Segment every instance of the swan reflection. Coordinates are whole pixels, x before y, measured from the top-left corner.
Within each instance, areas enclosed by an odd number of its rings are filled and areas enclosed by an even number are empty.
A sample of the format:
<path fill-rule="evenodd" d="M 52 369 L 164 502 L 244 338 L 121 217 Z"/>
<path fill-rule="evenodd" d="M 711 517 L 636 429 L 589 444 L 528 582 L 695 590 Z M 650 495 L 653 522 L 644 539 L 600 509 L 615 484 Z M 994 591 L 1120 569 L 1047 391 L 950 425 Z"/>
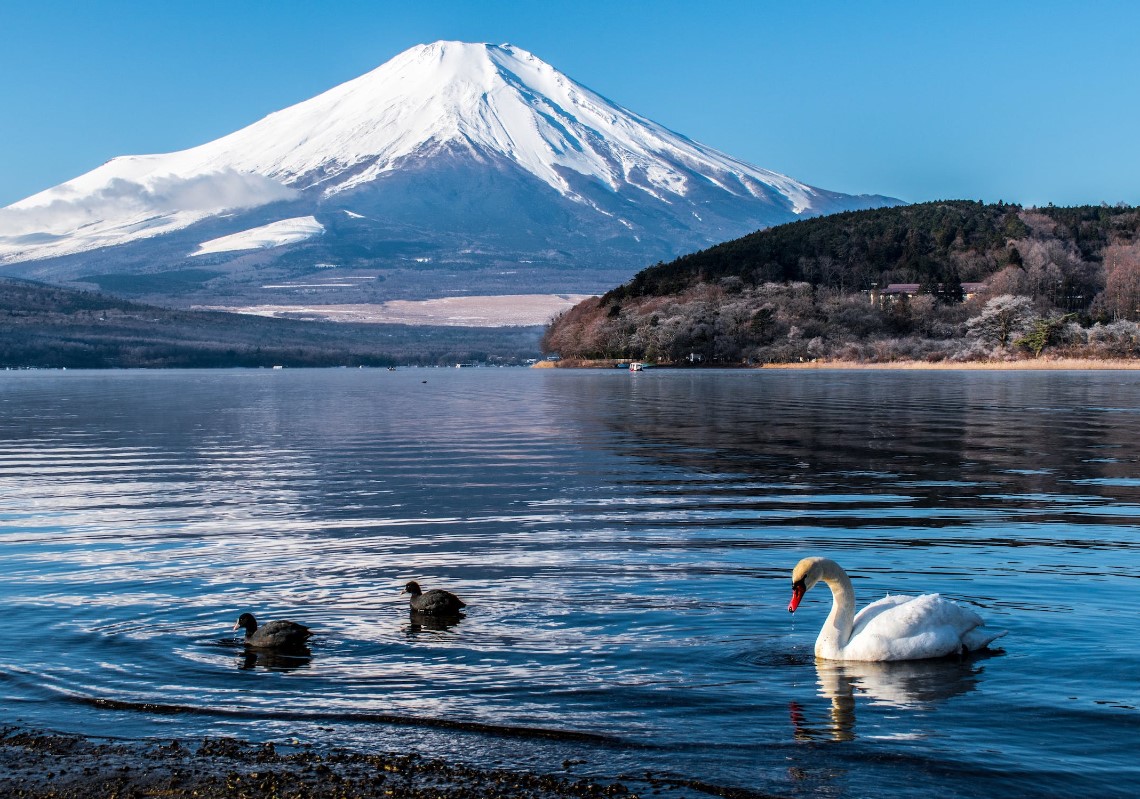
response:
<path fill-rule="evenodd" d="M 819 740 L 850 741 L 856 738 L 856 699 L 869 705 L 905 710 L 930 710 L 946 699 L 973 691 L 977 686 L 983 670 L 979 663 L 986 655 L 967 658 L 882 662 L 854 662 L 817 660 L 816 665 L 818 692 L 820 696 L 830 701 L 827 718 L 822 723 L 814 722 L 807 711 L 797 703 L 792 703 L 791 716 L 795 739 L 800 740 Z"/>

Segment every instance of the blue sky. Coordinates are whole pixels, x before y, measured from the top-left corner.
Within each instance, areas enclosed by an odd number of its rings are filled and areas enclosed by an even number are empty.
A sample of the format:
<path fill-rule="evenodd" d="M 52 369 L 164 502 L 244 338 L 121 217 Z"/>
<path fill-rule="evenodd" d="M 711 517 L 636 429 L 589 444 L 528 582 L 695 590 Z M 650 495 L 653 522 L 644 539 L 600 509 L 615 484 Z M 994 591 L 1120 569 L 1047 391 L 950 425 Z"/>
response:
<path fill-rule="evenodd" d="M 115 155 L 173 151 L 204 143 L 374 68 L 411 45 L 442 39 L 507 42 L 521 46 L 608 98 L 689 137 L 750 162 L 824 188 L 853 193 L 883 193 L 911 201 L 951 198 L 1013 201 L 1027 204 L 1140 203 L 1140 2 L 875 2 L 718 2 L 433 0 L 429 2 L 274 0 L 139 0 L 0 0 L 0 206 L 82 174 Z"/>

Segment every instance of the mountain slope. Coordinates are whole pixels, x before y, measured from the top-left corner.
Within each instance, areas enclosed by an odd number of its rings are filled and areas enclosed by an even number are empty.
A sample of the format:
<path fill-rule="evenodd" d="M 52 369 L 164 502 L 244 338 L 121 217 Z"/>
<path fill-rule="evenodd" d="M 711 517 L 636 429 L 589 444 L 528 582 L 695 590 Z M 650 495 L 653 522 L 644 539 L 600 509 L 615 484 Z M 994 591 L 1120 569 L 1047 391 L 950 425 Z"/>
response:
<path fill-rule="evenodd" d="M 303 249 L 309 266 L 322 259 L 339 266 L 406 268 L 409 261 L 375 245 L 392 241 L 412 243 L 420 263 L 435 261 L 489 270 L 515 263 L 604 271 L 585 280 L 601 288 L 649 263 L 765 226 L 834 211 L 897 204 L 888 197 L 832 193 L 743 162 L 692 141 L 608 101 L 522 49 L 513 46 L 438 42 L 411 48 L 375 70 L 214 141 L 178 153 L 118 157 L 86 174 L 0 210 L 0 263 L 58 260 L 17 271 L 41 277 L 80 278 L 91 263 L 114 261 L 128 271 L 177 268 L 206 242 L 290 219 L 310 217 L 326 231 L 318 240 L 289 241 L 274 248 L 274 256 Z M 112 256 L 97 250 L 138 244 Z M 305 264 L 293 263 L 286 271 L 297 273 Z M 264 269 L 264 257 L 251 271 Z"/>

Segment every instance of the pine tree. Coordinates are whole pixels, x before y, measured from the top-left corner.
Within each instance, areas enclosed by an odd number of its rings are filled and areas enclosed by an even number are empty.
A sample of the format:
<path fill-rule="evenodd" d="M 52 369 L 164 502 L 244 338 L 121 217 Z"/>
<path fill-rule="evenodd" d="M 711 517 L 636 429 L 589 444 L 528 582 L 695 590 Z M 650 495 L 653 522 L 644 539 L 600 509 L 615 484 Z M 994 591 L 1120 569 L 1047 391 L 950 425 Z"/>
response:
<path fill-rule="evenodd" d="M 965 296 L 958 270 L 956 265 L 952 263 L 947 269 L 939 290 L 938 299 L 941 303 L 949 305 L 961 303 Z"/>

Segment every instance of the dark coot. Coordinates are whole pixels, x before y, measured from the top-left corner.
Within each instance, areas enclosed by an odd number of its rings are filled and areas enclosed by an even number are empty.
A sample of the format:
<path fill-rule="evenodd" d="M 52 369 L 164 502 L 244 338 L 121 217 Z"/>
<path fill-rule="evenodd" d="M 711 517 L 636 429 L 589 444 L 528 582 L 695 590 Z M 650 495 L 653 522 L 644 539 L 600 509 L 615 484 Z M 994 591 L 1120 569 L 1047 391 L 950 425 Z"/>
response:
<path fill-rule="evenodd" d="M 248 646 L 267 649 L 296 649 L 304 647 L 306 641 L 313 634 L 308 627 L 286 620 L 273 621 L 259 627 L 254 616 L 249 613 L 243 613 L 234 624 L 233 631 L 243 627 L 245 631 L 244 643 Z"/>
<path fill-rule="evenodd" d="M 442 589 L 434 589 L 424 592 L 416 581 L 409 581 L 401 593 L 406 593 L 410 595 L 410 608 L 418 613 L 444 615 L 457 613 L 467 605 L 455 595 Z"/>

